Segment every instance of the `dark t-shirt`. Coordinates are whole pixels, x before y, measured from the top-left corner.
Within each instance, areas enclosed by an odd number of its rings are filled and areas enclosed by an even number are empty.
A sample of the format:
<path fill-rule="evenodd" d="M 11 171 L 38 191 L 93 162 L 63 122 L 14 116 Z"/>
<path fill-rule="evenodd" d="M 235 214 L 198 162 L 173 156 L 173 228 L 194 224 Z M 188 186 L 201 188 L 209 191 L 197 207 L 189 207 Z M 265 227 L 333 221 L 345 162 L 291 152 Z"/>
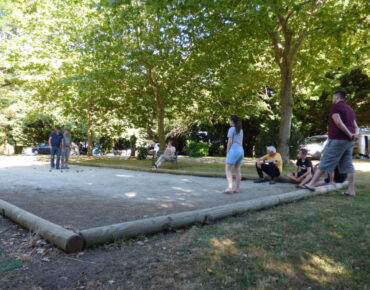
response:
<path fill-rule="evenodd" d="M 58 134 L 56 132 L 52 132 L 50 135 L 51 139 L 52 137 L 51 144 L 54 147 L 60 147 L 62 139 L 64 139 L 64 137 L 62 133 Z"/>
<path fill-rule="evenodd" d="M 336 104 L 333 104 L 329 117 L 328 127 L 328 131 L 329 139 L 344 140 L 350 140 L 349 138 L 343 131 L 339 129 L 332 118 L 333 113 L 334 114 L 339 114 L 342 121 L 351 133 L 355 133 L 355 128 L 354 124 L 355 118 L 355 114 L 351 107 L 346 103 L 343 101 L 341 101 Z"/>
<path fill-rule="evenodd" d="M 296 166 L 300 168 L 299 173 L 303 174 L 307 172 L 308 168 L 312 167 L 311 168 L 311 173 L 313 172 L 313 168 L 311 160 L 309 158 L 305 158 L 304 162 L 302 159 L 298 159 L 296 163 Z"/>

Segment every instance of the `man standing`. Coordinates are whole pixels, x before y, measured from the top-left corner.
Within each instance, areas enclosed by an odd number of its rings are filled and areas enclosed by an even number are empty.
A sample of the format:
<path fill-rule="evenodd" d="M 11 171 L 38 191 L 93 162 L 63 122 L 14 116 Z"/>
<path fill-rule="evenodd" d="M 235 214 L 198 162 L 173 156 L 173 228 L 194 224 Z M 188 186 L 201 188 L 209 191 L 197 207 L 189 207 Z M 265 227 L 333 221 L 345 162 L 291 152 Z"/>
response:
<path fill-rule="evenodd" d="M 51 156 L 51 169 L 55 168 L 54 167 L 54 156 L 57 155 L 56 169 L 59 169 L 60 165 L 60 162 L 61 150 L 64 151 L 64 137 L 61 131 L 61 127 L 57 126 L 55 131 L 50 134 L 49 140 L 49 144 Z"/>
<path fill-rule="evenodd" d="M 355 114 L 351 107 L 345 102 L 346 93 L 343 91 L 336 91 L 333 95 L 333 103 L 329 117 L 328 126 L 328 134 L 329 138 L 324 150 L 322 159 L 320 161 L 319 167 L 316 171 L 311 181 L 304 187 L 314 192 L 314 185 L 324 172 L 325 173 L 330 174 L 334 172 L 336 166 L 338 165 L 340 173 L 347 174 L 349 182 L 348 189 L 344 194 L 354 196 L 355 194 L 355 186 L 354 167 L 352 163 L 352 152 L 354 144 L 358 139 L 359 130 L 355 118 Z"/>
<path fill-rule="evenodd" d="M 64 152 L 62 152 L 62 169 L 69 169 L 68 164 L 70 154 L 71 150 L 71 137 L 70 130 L 66 129 L 64 132 L 63 137 L 64 135 Z"/>

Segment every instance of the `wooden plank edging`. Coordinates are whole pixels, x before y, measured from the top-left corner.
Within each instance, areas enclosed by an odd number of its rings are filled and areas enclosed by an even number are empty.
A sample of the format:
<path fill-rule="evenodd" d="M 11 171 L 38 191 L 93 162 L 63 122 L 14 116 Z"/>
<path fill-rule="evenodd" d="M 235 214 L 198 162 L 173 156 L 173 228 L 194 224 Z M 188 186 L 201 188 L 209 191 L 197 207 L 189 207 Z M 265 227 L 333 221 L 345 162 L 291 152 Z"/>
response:
<path fill-rule="evenodd" d="M 199 223 L 203 223 L 216 220 L 250 211 L 258 210 L 275 206 L 279 204 L 291 202 L 312 196 L 326 193 L 331 191 L 340 189 L 348 185 L 348 181 L 335 186 L 329 185 L 318 187 L 314 193 L 308 190 L 300 190 L 261 198 L 240 202 L 220 206 L 173 214 L 132 221 L 116 224 L 82 230 L 80 234 L 84 240 L 85 246 L 89 247 L 110 242 L 119 239 L 127 239 L 142 235 L 152 234 L 158 232 L 170 229 L 175 229 L 184 227 Z"/>
<path fill-rule="evenodd" d="M 10 219 L 16 223 L 27 229 L 37 233 L 44 238 L 57 246 L 66 252 L 69 253 L 81 251 L 83 247 L 83 240 L 81 236 L 60 226 L 35 215 L 24 210 L 12 204 L 0 199 L 0 208 L 2 215 Z"/>

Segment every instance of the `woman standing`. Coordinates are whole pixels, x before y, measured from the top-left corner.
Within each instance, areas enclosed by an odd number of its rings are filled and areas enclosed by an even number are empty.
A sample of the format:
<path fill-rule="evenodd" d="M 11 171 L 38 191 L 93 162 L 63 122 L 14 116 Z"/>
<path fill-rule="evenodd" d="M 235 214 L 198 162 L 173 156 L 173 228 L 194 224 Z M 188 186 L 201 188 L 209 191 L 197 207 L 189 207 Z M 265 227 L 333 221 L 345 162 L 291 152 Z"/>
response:
<path fill-rule="evenodd" d="M 235 115 L 231 115 L 229 119 L 230 127 L 227 135 L 228 139 L 227 146 L 227 152 L 225 170 L 228 184 L 228 188 L 223 193 L 240 193 L 240 183 L 241 179 L 240 168 L 244 157 L 243 142 L 243 137 L 242 122 L 240 118 Z M 232 172 L 233 168 L 235 172 L 235 188 L 233 191 L 232 176 Z"/>

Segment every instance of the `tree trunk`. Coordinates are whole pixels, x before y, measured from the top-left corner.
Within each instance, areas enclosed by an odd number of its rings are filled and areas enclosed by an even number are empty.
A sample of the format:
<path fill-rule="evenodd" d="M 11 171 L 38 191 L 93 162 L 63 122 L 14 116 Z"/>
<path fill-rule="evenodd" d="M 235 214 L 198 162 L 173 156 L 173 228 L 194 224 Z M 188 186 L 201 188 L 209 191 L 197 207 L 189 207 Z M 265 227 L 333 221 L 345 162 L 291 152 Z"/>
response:
<path fill-rule="evenodd" d="M 162 151 L 162 153 L 165 149 L 165 143 L 164 124 L 164 108 L 161 104 L 160 106 L 157 106 L 157 114 L 158 132 L 158 137 L 160 145 L 160 151 Z"/>
<path fill-rule="evenodd" d="M 291 122 L 293 115 L 293 108 L 294 102 L 292 94 L 292 83 L 293 65 L 295 57 L 298 51 L 307 37 L 307 32 L 303 31 L 294 41 L 293 37 L 295 33 L 289 28 L 288 23 L 289 16 L 285 17 L 282 15 L 277 15 L 277 24 L 271 34 L 273 48 L 274 52 L 275 60 L 279 67 L 281 78 L 280 103 L 280 112 L 281 116 L 279 132 L 279 140 L 278 149 L 282 157 L 284 165 L 289 163 L 289 144 L 291 132 Z"/>
<path fill-rule="evenodd" d="M 165 148 L 165 142 L 164 123 L 164 115 L 165 107 L 163 101 L 161 97 L 159 88 L 157 85 L 153 85 L 155 95 L 156 99 L 157 120 L 158 129 L 157 134 L 158 132 L 158 140 L 160 144 L 160 151 L 164 152 Z"/>
<path fill-rule="evenodd" d="M 292 95 L 292 69 L 289 64 L 284 64 L 284 67 L 281 72 L 281 81 L 280 104 L 280 112 L 281 117 L 279 131 L 279 139 L 278 150 L 282 157 L 284 164 L 288 164 L 290 159 L 289 158 L 289 144 L 291 133 L 291 122 L 293 115 L 293 107 L 294 103 Z"/>
<path fill-rule="evenodd" d="M 93 126 L 93 122 L 92 117 L 93 119 L 93 114 L 91 101 L 89 98 L 88 107 L 87 115 L 88 127 L 88 141 L 87 156 L 92 156 L 92 151 L 93 147 L 92 136 L 93 132 L 92 128 Z"/>

